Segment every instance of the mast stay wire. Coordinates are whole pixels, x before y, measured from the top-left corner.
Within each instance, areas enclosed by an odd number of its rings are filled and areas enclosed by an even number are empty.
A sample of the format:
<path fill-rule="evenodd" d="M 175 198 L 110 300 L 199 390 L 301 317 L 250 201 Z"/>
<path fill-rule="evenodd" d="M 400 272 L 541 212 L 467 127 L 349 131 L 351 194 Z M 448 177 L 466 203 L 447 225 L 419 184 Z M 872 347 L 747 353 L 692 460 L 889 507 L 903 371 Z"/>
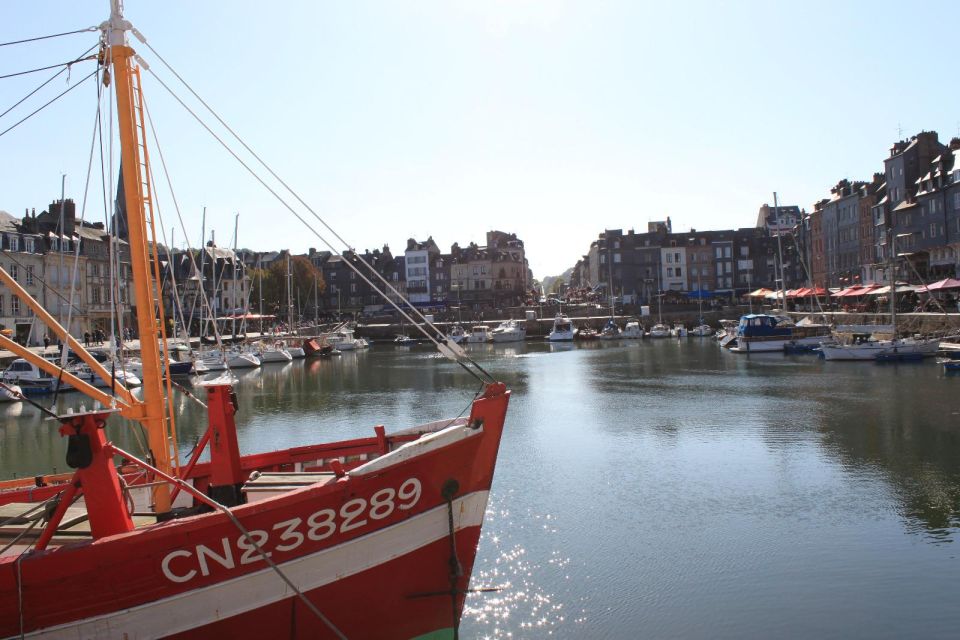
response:
<path fill-rule="evenodd" d="M 272 169 L 222 118 L 162 56 L 153 48 L 142 34 L 136 29 L 132 29 L 132 33 L 144 44 L 204 107 L 241 145 L 275 179 L 319 222 L 345 247 L 353 252 L 357 260 L 363 264 L 372 273 L 377 275 L 393 294 L 400 296 L 398 291 L 370 265 L 363 260 L 346 240 L 341 236 Z M 423 314 L 414 309 L 415 314 L 428 325 L 434 328 L 441 340 L 446 339 L 439 330 L 426 320 Z M 332 250 L 336 251 L 326 240 L 314 232 Z M 424 329 L 420 330 L 430 339 L 429 335 Z"/>
<path fill-rule="evenodd" d="M 90 60 L 96 60 L 95 56 L 91 56 L 83 59 L 76 59 L 71 61 L 45 66 L 24 71 L 1 75 L 0 76 L 0 80 L 31 74 L 60 67 L 64 67 L 57 75 L 67 69 L 74 64 L 81 61 Z"/>
<path fill-rule="evenodd" d="M 30 92 L 25 96 L 8 108 L 2 113 L 0 113 L 0 117 L 4 116 L 15 108 L 34 95 L 38 91 L 48 84 L 65 71 L 67 71 L 72 63 L 68 63 L 62 69 L 53 75 Z M 98 43 L 92 46 L 78 56 L 73 62 L 78 62 L 85 59 L 84 57 L 100 44 Z"/>
<path fill-rule="evenodd" d="M 0 132 L 0 137 L 14 129 L 68 93 L 84 83 L 87 80 L 99 72 L 96 69 L 89 74 L 85 76 L 79 81 L 72 85 L 56 96 L 17 122 L 6 129 Z"/>
<path fill-rule="evenodd" d="M 75 34 L 100 31 L 97 26 L 92 26 L 86 28 L 65 32 L 30 38 L 19 40 L 0 43 L 0 47 L 27 43 Z"/>
<path fill-rule="evenodd" d="M 333 245 L 306 220 L 261 177 L 205 123 L 182 100 L 166 83 L 147 67 L 151 74 L 180 104 L 212 136 L 266 189 L 322 242 L 327 246 L 338 256 L 342 255 Z M 421 326 L 395 302 L 390 298 L 358 268 L 348 259 L 344 262 L 365 282 L 377 293 L 393 305 L 405 319 L 416 326 L 437 347 L 439 351 L 459 364 L 472 375 L 478 379 L 482 379 L 477 373 L 469 368 L 463 360 L 469 361 L 491 381 L 496 380 L 478 364 L 467 356 L 459 346 L 457 351 L 451 348 L 442 337 L 438 340 Z M 351 251 L 355 257 L 375 273 L 373 269 L 359 258 L 355 251 Z"/>
<path fill-rule="evenodd" d="M 385 284 L 390 291 L 397 296 L 402 297 L 383 275 L 378 272 L 369 264 L 334 230 L 234 132 L 223 120 L 190 86 L 145 39 L 137 30 L 133 28 L 134 35 L 147 46 L 196 98 L 271 175 L 353 254 L 354 258 Z M 464 361 L 469 362 L 492 381 L 495 379 L 457 345 L 451 345 L 439 329 L 427 321 L 424 315 L 411 305 L 411 311 L 423 321 L 424 325 L 419 324 L 348 259 L 345 263 L 380 295 L 392 305 L 407 320 L 416 326 L 437 348 L 442 354 L 455 361 L 469 371 Z M 287 209 L 336 255 L 343 257 L 338 250 L 271 187 L 218 136 L 159 76 L 146 65 L 144 65 L 151 74 L 181 105 L 203 127 L 258 181 Z M 431 335 L 424 326 L 430 326 L 436 333 L 436 337 Z"/>
<path fill-rule="evenodd" d="M 175 193 L 162 149 L 150 112 L 149 107 L 145 101 L 144 106 L 145 115 L 157 150 L 167 187 L 170 192 L 171 199 L 179 221 L 181 230 L 185 238 L 189 237 L 178 200 Z M 189 249 L 186 253 L 189 258 L 193 270 L 202 280 L 203 274 L 197 264 L 194 254 Z M 212 317 L 213 312 L 205 293 L 201 289 L 201 307 L 205 308 Z M 189 333 L 189 327 L 185 322 L 182 308 L 178 307 L 181 323 Z M 164 241 L 164 245 L 169 263 L 173 265 L 173 258 L 169 248 Z M 160 221 L 161 232 L 165 237 L 165 229 L 162 217 L 158 212 L 158 217 Z M 214 321 L 214 331 L 218 344 L 220 344 L 219 330 Z M 201 239 L 201 252 L 205 249 L 205 239 Z M 176 286 L 175 276 L 171 275 L 172 285 Z M 151 166 L 151 180 L 153 179 Z M 193 314 L 191 310 L 191 319 Z"/>

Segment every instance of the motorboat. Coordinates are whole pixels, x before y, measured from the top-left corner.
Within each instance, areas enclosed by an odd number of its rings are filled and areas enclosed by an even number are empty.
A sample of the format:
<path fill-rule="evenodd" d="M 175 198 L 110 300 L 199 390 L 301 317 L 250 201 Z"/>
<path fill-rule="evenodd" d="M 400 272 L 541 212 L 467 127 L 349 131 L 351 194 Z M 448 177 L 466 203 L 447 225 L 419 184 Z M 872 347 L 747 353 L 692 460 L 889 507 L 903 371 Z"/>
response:
<path fill-rule="evenodd" d="M 576 341 L 592 341 L 597 339 L 598 332 L 592 328 L 586 325 L 584 325 L 577 329 L 576 336 Z"/>
<path fill-rule="evenodd" d="M 67 370 L 78 378 L 96 387 L 105 388 L 111 387 L 114 381 L 126 387 L 136 387 L 142 384 L 141 380 L 125 362 L 114 361 L 104 363 L 105 367 L 112 377 L 113 381 L 105 380 L 101 378 L 86 364 L 78 364 L 67 367 Z"/>
<path fill-rule="evenodd" d="M 457 344 L 460 344 L 466 340 L 467 335 L 461 324 L 456 323 L 451 329 L 447 335 L 447 339 Z"/>
<path fill-rule="evenodd" d="M 670 332 L 671 336 L 679 338 L 687 337 L 688 333 L 686 326 L 682 323 L 676 323 Z"/>
<path fill-rule="evenodd" d="M 554 320 L 552 330 L 547 336 L 547 340 L 552 342 L 565 341 L 573 341 L 577 333 L 577 329 L 573 325 L 572 321 L 565 314 L 557 314 Z"/>
<path fill-rule="evenodd" d="M 714 329 L 706 324 L 700 324 L 689 331 L 689 335 L 695 337 L 706 337 L 714 335 Z"/>
<path fill-rule="evenodd" d="M 29 395 L 52 393 L 58 380 L 35 364 L 22 358 L 16 358 L 0 375 L 0 379 L 5 385 L 18 386 L 24 394 Z M 61 381 L 59 389 L 64 390 L 72 389 L 71 386 Z"/>
<path fill-rule="evenodd" d="M 503 322 L 491 331 L 492 341 L 498 343 L 524 341 L 526 336 L 526 328 L 519 321 L 511 319 Z"/>
<path fill-rule="evenodd" d="M 670 337 L 671 333 L 670 328 L 666 325 L 662 323 L 657 323 L 651 327 L 650 331 L 648 335 L 652 338 L 665 338 Z"/>
<path fill-rule="evenodd" d="M 349 329 L 340 329 L 340 330 L 323 336 L 333 347 L 341 351 L 350 351 L 363 347 L 359 344 L 359 340 L 355 338 L 353 330 Z"/>
<path fill-rule="evenodd" d="M 643 328 L 638 321 L 628 321 L 621 335 L 622 338 L 629 339 L 642 339 L 644 336 L 644 332 Z"/>
<path fill-rule="evenodd" d="M 606 324 L 602 330 L 597 335 L 598 339 L 603 340 L 614 340 L 622 338 L 622 332 L 618 325 L 611 319 Z"/>
<path fill-rule="evenodd" d="M 490 328 L 485 325 L 476 325 L 471 328 L 467 336 L 466 342 L 471 344 L 476 343 L 484 343 L 492 341 L 491 340 Z"/>
<path fill-rule="evenodd" d="M 400 346 L 412 346 L 416 344 L 416 340 L 409 336 L 405 334 L 398 334 L 394 339 L 394 344 Z"/>
<path fill-rule="evenodd" d="M 783 352 L 786 345 L 818 345 L 831 334 L 831 326 L 823 324 L 795 324 L 786 316 L 766 314 L 748 314 L 741 317 L 736 333 L 736 346 L 730 347 L 730 351 L 737 353 L 776 352 Z"/>

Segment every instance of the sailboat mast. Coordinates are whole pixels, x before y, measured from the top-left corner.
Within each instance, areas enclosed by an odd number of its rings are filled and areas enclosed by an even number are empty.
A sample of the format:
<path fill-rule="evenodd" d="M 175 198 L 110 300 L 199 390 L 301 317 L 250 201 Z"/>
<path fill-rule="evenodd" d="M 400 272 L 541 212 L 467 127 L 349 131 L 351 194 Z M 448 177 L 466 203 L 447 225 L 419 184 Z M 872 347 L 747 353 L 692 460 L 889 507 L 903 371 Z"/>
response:
<path fill-rule="evenodd" d="M 137 133 L 145 131 L 137 119 L 137 113 L 143 113 L 138 69 L 132 63 L 133 49 L 127 45 L 126 29 L 131 26 L 123 18 L 121 0 L 112 0 L 109 24 L 104 27 L 108 34 L 108 50 L 113 68 L 121 149 L 122 171 L 133 284 L 137 312 L 136 317 L 140 341 L 143 370 L 142 382 L 144 415 L 140 420 L 146 429 L 150 448 L 156 467 L 164 473 L 172 473 L 168 426 L 165 415 L 158 339 L 158 327 L 154 310 L 155 302 L 150 264 L 146 198 L 150 197 L 145 147 L 146 143 Z M 154 487 L 154 504 L 157 514 L 170 511 L 170 489 L 165 482 Z"/>
<path fill-rule="evenodd" d="M 777 227 L 777 240 L 779 261 L 780 285 L 778 289 L 781 295 L 781 309 L 785 311 L 786 309 L 785 287 L 783 265 L 782 242 L 780 232 L 780 222 L 778 202 L 776 192 L 773 193 L 774 199 L 775 216 Z"/>

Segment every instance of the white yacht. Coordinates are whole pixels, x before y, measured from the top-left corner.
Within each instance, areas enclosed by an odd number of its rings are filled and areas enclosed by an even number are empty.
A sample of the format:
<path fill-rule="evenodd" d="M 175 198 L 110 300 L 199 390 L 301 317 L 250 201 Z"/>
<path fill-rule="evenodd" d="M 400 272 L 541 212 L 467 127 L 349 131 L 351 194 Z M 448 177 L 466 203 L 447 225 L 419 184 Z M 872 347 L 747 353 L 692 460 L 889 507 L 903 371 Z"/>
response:
<path fill-rule="evenodd" d="M 622 336 L 622 331 L 611 318 L 607 323 L 603 329 L 597 334 L 597 338 L 601 340 L 611 340 L 620 339 Z"/>
<path fill-rule="evenodd" d="M 519 321 L 511 319 L 503 322 L 491 332 L 493 341 L 497 343 L 523 341 L 526 335 L 526 329 Z"/>
<path fill-rule="evenodd" d="M 116 382 L 128 388 L 139 386 L 142 384 L 141 380 L 134 372 L 132 368 L 121 364 L 119 362 L 115 365 L 109 362 L 104 362 L 102 366 L 112 375 Z M 79 364 L 68 367 L 67 370 L 78 378 L 95 387 L 106 388 L 111 386 L 109 380 L 105 380 L 95 374 L 91 368 L 85 364 Z"/>
<path fill-rule="evenodd" d="M 631 339 L 642 339 L 644 336 L 644 330 L 638 321 L 628 321 L 621 335 L 622 338 Z"/>
<path fill-rule="evenodd" d="M 670 336 L 671 332 L 668 326 L 661 323 L 657 323 L 650 329 L 649 336 L 652 338 L 665 338 Z"/>
<path fill-rule="evenodd" d="M 457 344 L 460 344 L 466 340 L 467 335 L 463 328 L 461 324 L 456 323 L 451 329 L 447 335 L 447 339 Z"/>
<path fill-rule="evenodd" d="M 0 378 L 6 385 L 17 386 L 26 394 L 52 393 L 56 383 L 56 378 L 25 359 L 17 358 L 0 374 Z M 62 383 L 61 390 L 73 389 L 68 384 Z"/>
<path fill-rule="evenodd" d="M 682 323 L 676 323 L 673 328 L 670 332 L 671 336 L 680 338 L 687 337 L 688 333 L 686 326 Z"/>
<path fill-rule="evenodd" d="M 296 346 L 283 341 L 284 346 L 286 350 L 290 353 L 293 359 L 298 359 L 307 357 L 305 351 L 303 347 L 298 345 Z"/>
<path fill-rule="evenodd" d="M 554 320 L 552 331 L 548 334 L 547 339 L 552 342 L 563 341 L 573 341 L 577 331 L 574 327 L 570 319 L 565 314 L 558 314 Z"/>
<path fill-rule="evenodd" d="M 18 385 L 4 383 L 0 388 L 0 402 L 15 402 L 21 400 L 22 390 Z"/>
<path fill-rule="evenodd" d="M 690 330 L 689 335 L 697 337 L 705 337 L 714 335 L 714 331 L 713 328 L 706 324 L 701 324 L 696 327 Z"/>
<path fill-rule="evenodd" d="M 259 358 L 262 363 L 284 363 L 292 361 L 293 357 L 282 341 L 276 341 L 273 345 L 261 343 L 259 351 Z"/>
<path fill-rule="evenodd" d="M 261 361 L 257 355 L 248 351 L 236 349 L 231 349 L 225 353 L 226 364 L 228 368 L 232 369 L 249 368 L 261 367 Z"/>
<path fill-rule="evenodd" d="M 468 343 L 485 343 L 491 341 L 489 328 L 485 325 L 476 325 L 471 328 L 470 332 L 467 336 L 466 341 Z"/>
<path fill-rule="evenodd" d="M 861 333 L 843 337 L 836 341 L 820 343 L 820 352 L 826 360 L 873 360 L 906 359 L 929 357 L 936 355 L 939 348 L 940 340 L 936 338 L 926 339 L 920 338 L 876 339 L 873 335 Z"/>

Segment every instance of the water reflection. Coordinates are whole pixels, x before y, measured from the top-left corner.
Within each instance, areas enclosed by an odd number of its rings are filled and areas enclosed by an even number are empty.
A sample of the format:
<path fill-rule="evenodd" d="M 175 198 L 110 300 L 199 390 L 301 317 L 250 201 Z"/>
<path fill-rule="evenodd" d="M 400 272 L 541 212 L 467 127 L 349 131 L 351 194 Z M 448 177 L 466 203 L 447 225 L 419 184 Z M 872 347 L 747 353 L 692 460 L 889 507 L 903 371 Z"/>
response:
<path fill-rule="evenodd" d="M 507 587 L 498 593 L 469 596 L 463 637 L 761 637 L 791 635 L 880 636 L 949 636 L 960 622 L 951 596 L 958 573 L 950 547 L 960 525 L 960 410 L 953 400 L 957 383 L 932 364 L 892 367 L 772 354 L 741 356 L 720 350 L 709 340 L 650 340 L 587 344 L 535 342 L 471 346 L 467 353 L 514 391 L 473 585 Z M 377 346 L 373 349 L 240 372 L 238 380 L 240 445 L 246 453 L 369 434 L 377 423 L 396 429 L 462 412 L 480 386 L 471 375 L 426 347 Z M 6 476 L 56 467 L 63 471 L 64 446 L 54 423 L 26 405 L 8 405 L 0 435 L 0 463 Z M 187 451 L 206 426 L 201 406 L 178 393 L 181 450 Z M 110 438 L 129 441 L 135 431 L 111 425 Z M 61 397 L 61 408 L 80 401 L 75 394 Z"/>

